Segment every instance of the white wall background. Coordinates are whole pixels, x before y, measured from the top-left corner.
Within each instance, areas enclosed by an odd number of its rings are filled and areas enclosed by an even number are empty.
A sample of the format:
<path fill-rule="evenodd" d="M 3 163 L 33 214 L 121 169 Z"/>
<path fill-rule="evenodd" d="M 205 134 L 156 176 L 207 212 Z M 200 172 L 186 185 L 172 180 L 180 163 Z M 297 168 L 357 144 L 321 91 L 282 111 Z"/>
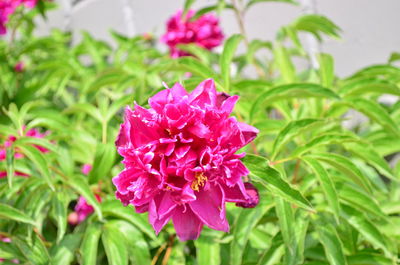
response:
<path fill-rule="evenodd" d="M 342 40 L 328 40 L 320 46 L 323 52 L 331 53 L 335 58 L 337 74 L 341 76 L 349 75 L 360 68 L 367 65 L 386 62 L 391 52 L 396 51 L 400 52 L 400 36 L 399 32 L 400 16 L 400 0 L 302 0 L 312 3 L 317 13 L 323 14 L 334 21 L 342 30 Z M 111 29 L 127 34 L 150 32 L 160 35 L 164 32 L 165 22 L 175 11 L 183 6 L 184 0 L 84 0 L 71 10 L 71 0 L 57 0 L 60 6 L 57 11 L 52 11 L 47 22 L 39 21 L 39 34 L 46 34 L 48 30 L 54 27 L 64 28 L 68 26 L 73 30 L 75 40 L 79 40 L 80 30 L 87 30 L 98 38 L 110 41 L 109 30 Z M 250 38 L 259 38 L 267 40 L 273 39 L 278 28 L 283 25 L 288 24 L 302 13 L 302 8 L 282 3 L 265 2 L 255 5 L 248 13 L 246 19 L 246 27 Z M 227 10 L 222 14 L 221 21 L 225 34 L 228 35 L 239 32 L 233 12 Z M 197 0 L 195 8 L 212 4 L 216 0 Z M 131 9 L 122 8 L 127 3 Z M 126 23 L 128 17 L 132 23 Z"/>

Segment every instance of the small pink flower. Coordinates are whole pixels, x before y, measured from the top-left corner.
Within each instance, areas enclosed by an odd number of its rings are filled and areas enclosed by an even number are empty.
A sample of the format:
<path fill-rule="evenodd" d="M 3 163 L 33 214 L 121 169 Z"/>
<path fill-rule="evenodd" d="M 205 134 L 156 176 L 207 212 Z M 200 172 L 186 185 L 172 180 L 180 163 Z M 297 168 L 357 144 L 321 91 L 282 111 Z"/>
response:
<path fill-rule="evenodd" d="M 82 167 L 81 171 L 84 175 L 88 175 L 92 169 L 92 165 L 90 164 L 84 164 Z"/>
<path fill-rule="evenodd" d="M 188 11 L 185 17 L 182 17 L 182 10 L 179 10 L 167 23 L 167 32 L 163 35 L 161 40 L 169 46 L 171 55 L 174 59 L 181 56 L 190 55 L 186 52 L 182 51 L 177 48 L 177 44 L 185 44 L 194 43 L 206 49 L 210 50 L 218 46 L 222 43 L 224 37 L 219 24 L 218 18 L 211 14 L 205 14 L 192 21 L 191 19 L 196 13 L 192 10 Z"/>
<path fill-rule="evenodd" d="M 170 89 L 165 89 L 149 99 L 150 110 L 136 105 L 133 111 L 127 106 L 125 113 L 125 120 L 120 129 L 116 144 L 119 153 L 124 159 L 125 169 L 112 180 L 117 189 L 116 196 L 125 205 L 132 204 L 138 213 L 149 212 L 149 220 L 157 234 L 172 219 L 175 229 L 180 240 L 192 240 L 198 238 L 204 224 L 213 229 L 227 232 L 230 228 L 225 215 L 225 202 L 250 203 L 254 200 L 246 190 L 242 177 L 248 175 L 249 171 L 240 160 L 246 153 L 235 153 L 254 139 L 259 131 L 255 127 L 239 122 L 230 115 L 239 97 L 216 92 L 214 81 L 210 79 L 201 83 L 193 92 L 189 93 L 178 83 Z"/>
<path fill-rule="evenodd" d="M 14 71 L 18 73 L 20 73 L 24 71 L 24 63 L 21 61 L 17 63 L 14 67 Z"/>
<path fill-rule="evenodd" d="M 82 196 L 80 196 L 74 210 L 76 210 L 68 216 L 68 222 L 73 225 L 76 225 L 82 222 L 86 219 L 88 215 L 92 214 L 94 212 L 94 208 L 90 205 L 87 203 L 86 199 Z M 102 200 L 100 196 L 101 195 L 95 194 L 97 201 L 101 202 Z"/>

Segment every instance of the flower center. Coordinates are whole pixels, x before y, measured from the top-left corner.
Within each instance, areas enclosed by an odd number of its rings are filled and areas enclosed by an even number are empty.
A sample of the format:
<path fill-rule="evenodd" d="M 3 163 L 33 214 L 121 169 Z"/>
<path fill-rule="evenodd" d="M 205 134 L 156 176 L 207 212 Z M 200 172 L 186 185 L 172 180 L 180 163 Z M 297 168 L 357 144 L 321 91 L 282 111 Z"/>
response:
<path fill-rule="evenodd" d="M 199 190 L 200 187 L 204 187 L 206 181 L 208 180 L 206 176 L 201 172 L 196 172 L 195 175 L 195 179 L 192 183 L 191 186 L 192 190 L 196 191 L 200 191 Z"/>

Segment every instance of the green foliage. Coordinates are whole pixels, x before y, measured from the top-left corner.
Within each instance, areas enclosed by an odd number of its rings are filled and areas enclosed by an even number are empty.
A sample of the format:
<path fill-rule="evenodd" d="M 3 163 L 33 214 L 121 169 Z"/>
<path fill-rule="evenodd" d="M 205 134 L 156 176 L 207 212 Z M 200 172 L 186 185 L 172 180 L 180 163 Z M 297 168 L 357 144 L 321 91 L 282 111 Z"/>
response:
<path fill-rule="evenodd" d="M 39 8 L 26 13 L 18 29 L 20 33 L 13 41 L 0 40 L 0 147 L 6 149 L 5 158 L 0 161 L 0 172 L 7 176 L 0 179 L 0 239 L 10 238 L 11 243 L 0 241 L 0 258 L 20 260 L 20 264 L 231 264 L 338 264 L 398 264 L 400 245 L 400 164 L 396 158 L 400 151 L 400 103 L 384 104 L 378 99 L 385 94 L 400 96 L 400 69 L 394 65 L 400 56 L 397 52 L 391 55 L 388 64 L 367 67 L 346 78 L 335 76 L 334 58 L 328 54 L 318 54 L 319 69 L 297 70 L 294 60 L 310 61 L 298 35 L 308 32 L 321 41 L 328 37 L 339 38 L 340 28 L 326 17 L 319 15 L 301 16 L 288 25 L 283 25 L 274 40 L 250 40 L 240 34 L 227 37 L 220 54 L 191 44 L 179 46 L 195 56 L 173 59 L 158 49 L 155 41 L 141 36 L 129 38 L 112 31 L 115 45 L 100 41 L 85 32 L 79 44 L 71 45 L 71 34 L 55 30 L 48 36 L 38 37 L 33 35 L 33 17 L 53 8 L 54 4 L 40 1 Z M 250 171 L 249 178 L 259 190 L 261 201 L 255 209 L 241 209 L 232 204 L 227 205 L 227 216 L 231 227 L 229 234 L 204 228 L 200 238 L 194 242 L 178 242 L 171 223 L 156 237 L 146 214 L 137 214 L 131 206 L 124 207 L 115 197 L 112 179 L 123 167 L 114 145 L 124 107 L 136 103 L 146 105 L 147 99 L 161 89 L 163 80 L 168 86 L 180 81 L 189 89 L 193 89 L 200 81 L 213 77 L 219 91 L 242 96 L 233 113 L 238 120 L 256 126 L 260 132 L 254 143 L 245 148 L 247 155 L 242 160 Z M 241 9 L 232 2 L 219 1 L 215 6 L 204 7 L 199 13 L 224 10 L 245 12 L 263 2 L 280 2 L 296 4 L 293 0 L 250 0 Z M 80 195 L 94 207 L 94 212 L 83 222 L 75 226 L 67 222 Z M 47 133 L 45 139 L 21 136 L 32 127 Z M 360 113 L 365 117 L 352 126 L 346 125 L 349 113 Z M 86 177 L 80 172 L 83 164 L 93 164 L 93 169 Z M 22 73 L 13 70 L 19 60 L 26 64 Z M 7 149 L 5 143 L 10 135 L 19 136 Z M 187 11 L 195 1 L 187 0 L 183 9 Z M 268 61 L 260 54 L 261 49 L 268 54 Z M 47 148 L 47 152 L 38 151 L 37 146 Z M 258 77 L 250 78 L 248 72 L 256 73 Z M 23 154 L 22 158 L 15 158 L 16 153 Z M 100 195 L 101 203 L 95 198 Z"/>

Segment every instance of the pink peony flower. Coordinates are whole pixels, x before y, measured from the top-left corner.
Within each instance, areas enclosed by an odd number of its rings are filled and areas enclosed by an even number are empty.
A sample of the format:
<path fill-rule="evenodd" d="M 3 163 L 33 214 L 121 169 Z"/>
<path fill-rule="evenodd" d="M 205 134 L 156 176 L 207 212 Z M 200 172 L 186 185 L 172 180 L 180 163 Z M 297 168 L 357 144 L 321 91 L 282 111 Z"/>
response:
<path fill-rule="evenodd" d="M 37 0 L 0 0 L 0 35 L 3 35 L 7 33 L 7 30 L 6 25 L 8 22 L 10 17 L 20 5 L 24 4 L 27 8 L 33 8 L 37 5 Z"/>
<path fill-rule="evenodd" d="M 82 222 L 86 219 L 88 215 L 92 214 L 94 212 L 94 208 L 90 205 L 87 203 L 86 199 L 82 196 L 80 196 L 74 210 L 68 217 L 68 222 L 73 225 L 76 225 Z M 102 200 L 99 194 L 95 194 L 97 201 L 101 202 Z"/>
<path fill-rule="evenodd" d="M 210 50 L 215 47 L 220 45 L 224 37 L 219 24 L 218 18 L 211 14 L 205 14 L 193 21 L 191 19 L 195 14 L 194 10 L 189 10 L 185 17 L 182 17 L 182 10 L 179 10 L 167 23 L 167 32 L 162 37 L 161 41 L 169 46 L 171 55 L 174 59 L 181 56 L 189 55 L 187 52 L 179 50 L 177 47 L 178 44 L 185 44 L 194 43 L 206 49 Z"/>
<path fill-rule="evenodd" d="M 210 79 L 201 83 L 193 92 L 189 93 L 178 83 L 170 89 L 165 89 L 149 99 L 150 110 L 135 105 L 134 111 L 127 107 L 125 113 L 125 120 L 120 129 L 116 144 L 119 153 L 124 159 L 125 169 L 112 180 L 117 189 L 116 196 L 125 205 L 132 204 L 138 213 L 149 212 L 149 220 L 157 234 L 172 219 L 175 229 L 180 240 L 192 240 L 198 238 L 204 224 L 215 230 L 229 232 L 229 227 L 225 213 L 225 202 L 248 203 L 252 201 L 242 180 L 249 172 L 240 160 L 246 153 L 235 153 L 254 139 L 258 132 L 256 128 L 238 121 L 233 117 L 229 117 L 239 97 L 216 92 L 214 81 Z"/>
<path fill-rule="evenodd" d="M 90 164 L 85 164 L 83 165 L 81 170 L 84 175 L 88 175 L 92 169 L 92 165 Z"/>
<path fill-rule="evenodd" d="M 2 161 L 6 159 L 6 148 L 11 146 L 17 139 L 17 137 L 13 135 L 9 135 L 3 145 L 4 146 L 0 146 L 0 161 Z M 40 133 L 37 129 L 34 128 L 29 130 L 25 133 L 25 136 L 29 137 L 38 138 L 43 138 L 48 135 L 49 131 L 44 134 Z M 32 145 L 36 148 L 41 152 L 46 154 L 49 150 L 48 149 L 38 145 Z M 17 151 L 13 154 L 15 159 L 20 159 L 24 157 L 24 155 Z M 26 174 L 22 172 L 17 171 L 16 170 L 15 175 L 16 176 L 28 177 L 29 175 Z M 7 176 L 7 172 L 5 171 L 0 171 L 0 178 L 3 178 Z"/>

